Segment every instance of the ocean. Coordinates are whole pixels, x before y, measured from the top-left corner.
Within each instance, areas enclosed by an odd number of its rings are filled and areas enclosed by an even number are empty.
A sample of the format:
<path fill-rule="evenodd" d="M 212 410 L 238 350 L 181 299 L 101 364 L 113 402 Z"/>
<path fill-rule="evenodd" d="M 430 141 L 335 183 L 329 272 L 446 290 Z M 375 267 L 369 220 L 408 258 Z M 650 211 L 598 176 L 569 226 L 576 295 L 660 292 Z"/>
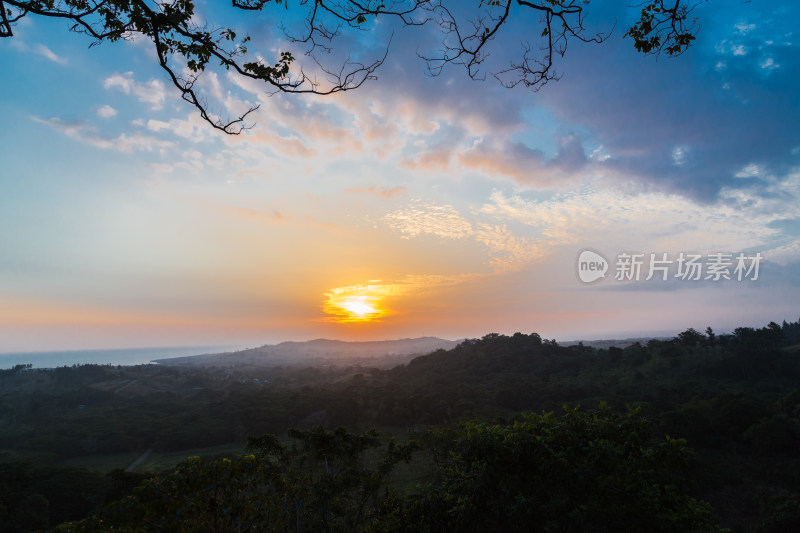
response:
<path fill-rule="evenodd" d="M 7 369 L 19 364 L 32 364 L 34 368 L 50 368 L 86 364 L 106 364 L 126 366 L 149 364 L 152 360 L 213 353 L 217 353 L 240 350 L 244 346 L 190 346 L 188 347 L 159 347 L 116 349 L 105 349 L 11 353 L 0 353 L 0 369 Z"/>

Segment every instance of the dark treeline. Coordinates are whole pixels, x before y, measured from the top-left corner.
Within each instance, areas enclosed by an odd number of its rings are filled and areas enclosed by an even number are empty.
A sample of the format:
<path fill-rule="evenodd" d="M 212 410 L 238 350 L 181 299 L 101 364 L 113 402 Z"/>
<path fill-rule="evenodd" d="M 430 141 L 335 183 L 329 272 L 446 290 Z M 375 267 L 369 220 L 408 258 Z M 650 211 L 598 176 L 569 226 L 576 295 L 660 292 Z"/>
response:
<path fill-rule="evenodd" d="M 38 371 L 23 364 L 0 374 L 0 517 L 13 531 L 44 529 L 100 511 L 123 526 L 125 513 L 108 503 L 129 492 L 139 477 L 118 472 L 106 474 L 57 467 L 63 460 L 112 454 L 178 451 L 229 443 L 245 443 L 251 435 L 284 434 L 293 426 L 313 432 L 312 427 L 347 427 L 352 437 L 372 427 L 397 434 L 397 428 L 414 430 L 406 440 L 411 462 L 397 467 L 405 479 L 400 482 L 373 464 L 372 474 L 354 465 L 378 461 L 369 449 L 387 449 L 385 439 L 348 453 L 349 490 L 371 496 L 357 507 L 368 514 L 352 516 L 345 510 L 293 514 L 293 526 L 305 521 L 305 531 L 317 531 L 325 516 L 333 517 L 329 530 L 401 530 L 399 524 L 416 524 L 413 530 L 513 530 L 512 524 L 529 524 L 519 530 L 617 531 L 645 516 L 659 517 L 664 531 L 713 531 L 717 523 L 734 531 L 800 531 L 800 321 L 757 328 L 737 328 L 731 335 L 688 329 L 673 338 L 599 350 L 582 344 L 565 347 L 534 334 L 492 335 L 463 342 L 451 350 L 440 350 L 389 370 L 358 367 L 231 369 L 182 369 L 159 366 L 121 367 L 89 365 Z M 202 460 L 159 475 L 178 483 L 192 475 L 229 475 L 227 468 L 245 468 L 255 491 L 277 472 L 273 457 L 284 456 L 284 465 L 318 453 L 307 441 L 305 449 L 271 448 L 274 453 L 250 453 L 254 459 Z M 275 495 L 273 517 L 284 516 L 301 485 L 319 509 L 334 509 L 323 487 L 296 478 Z M 148 477 L 137 498 L 125 500 L 135 516 L 164 504 L 146 497 Z M 284 527 L 257 514 L 263 510 L 241 501 L 241 513 L 255 512 L 263 529 Z M 651 456 L 683 467 L 663 471 L 649 461 Z M 611 508 L 621 522 L 599 512 Z M 659 530 L 643 522 L 633 530 Z M 391 467 L 407 458 L 394 454 Z M 565 461 L 580 467 L 559 470 Z M 641 457 L 629 451 L 652 450 Z M 74 479 L 72 491 L 61 490 Z M 553 443 L 541 449 L 543 439 Z"/>

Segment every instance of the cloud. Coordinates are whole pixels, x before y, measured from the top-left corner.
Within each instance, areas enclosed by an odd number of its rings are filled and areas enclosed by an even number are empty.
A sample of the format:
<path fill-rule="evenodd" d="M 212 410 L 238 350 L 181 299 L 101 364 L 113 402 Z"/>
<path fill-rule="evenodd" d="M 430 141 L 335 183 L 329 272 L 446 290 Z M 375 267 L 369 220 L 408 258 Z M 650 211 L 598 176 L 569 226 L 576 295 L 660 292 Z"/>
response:
<path fill-rule="evenodd" d="M 259 125 L 247 133 L 246 141 L 256 143 L 281 143 L 281 140 L 294 139 L 292 152 L 288 155 L 300 155 L 305 158 L 311 153 L 325 153 L 332 155 L 363 151 L 363 142 L 357 137 L 356 132 L 341 114 L 339 106 L 334 99 L 321 100 L 319 96 L 295 94 L 280 94 L 270 95 L 265 93 L 263 84 L 229 74 L 228 80 L 235 85 L 258 98 L 260 108 L 248 117 Z M 228 102 L 228 111 L 231 115 L 243 112 L 252 107 L 249 103 L 231 98 Z"/>
<path fill-rule="evenodd" d="M 97 115 L 103 118 L 107 119 L 112 118 L 117 115 L 117 111 L 109 105 L 104 105 L 97 109 Z"/>
<path fill-rule="evenodd" d="M 613 176 L 711 200 L 746 164 L 757 164 L 774 173 L 785 172 L 788 150 L 774 157 L 766 152 L 779 151 L 778 145 L 800 146 L 799 134 L 789 126 L 798 110 L 785 104 L 796 76 L 772 71 L 765 88 L 742 84 L 764 62 L 788 68 L 797 63 L 795 54 L 777 38 L 767 47 L 765 36 L 776 31 L 768 13 L 742 18 L 740 11 L 701 35 L 699 44 L 679 60 L 654 62 L 633 52 L 630 43 L 617 38 L 601 47 L 588 46 L 571 49 L 560 66 L 566 78 L 536 93 L 504 90 L 491 81 L 479 83 L 469 80 L 461 69 L 451 68 L 435 79 L 422 76 L 423 65 L 416 60 L 414 51 L 434 44 L 428 31 L 399 32 L 388 61 L 378 73 L 379 79 L 354 91 L 325 98 L 285 95 L 265 96 L 265 86 L 228 73 L 224 76 L 208 73 L 202 86 L 232 114 L 252 105 L 233 94 L 257 95 L 261 108 L 254 117 L 259 126 L 238 140 L 223 140 L 231 146 L 269 145 L 275 157 L 313 158 L 326 163 L 367 153 L 379 158 L 394 157 L 399 168 L 442 172 L 476 171 L 490 178 L 511 179 L 524 187 L 571 187 L 591 176 Z M 167 89 L 160 80 L 137 81 L 132 72 L 115 73 L 104 80 L 104 87 L 132 95 L 156 110 L 164 107 Z M 164 118 L 149 123 L 150 131 L 168 132 L 194 142 L 205 140 L 206 125 Z M 548 139 L 529 137 L 536 125 L 524 117 L 530 109 L 550 109 L 560 124 Z M 756 57 L 732 56 L 729 43 L 748 47 Z M 627 10 L 612 8 L 599 16 L 610 20 Z M 778 95 L 771 110 L 764 96 L 772 91 Z M 709 76 L 718 62 L 725 60 L 726 70 Z M 721 95 L 721 83 L 731 83 L 730 96 Z M 761 132 L 762 116 L 772 117 L 770 125 Z M 787 116 L 784 125 L 775 126 L 775 116 Z M 376 38 L 388 36 L 388 28 L 378 28 Z M 598 145 L 603 147 L 602 160 L 594 156 Z M 720 53 L 714 47 L 725 41 Z"/>
<path fill-rule="evenodd" d="M 148 120 L 146 126 L 148 130 L 156 132 L 170 128 L 170 123 L 159 120 L 150 119 L 152 120 Z"/>
<path fill-rule="evenodd" d="M 776 69 L 780 67 L 780 64 L 775 63 L 774 58 L 770 57 L 765 57 L 759 62 L 759 66 L 763 69 L 771 70 L 772 69 Z"/>
<path fill-rule="evenodd" d="M 492 224 L 480 221 L 471 222 L 465 218 L 451 205 L 442 205 L 420 200 L 414 200 L 407 207 L 391 212 L 383 217 L 383 222 L 393 230 L 401 234 L 401 238 L 408 239 L 430 234 L 445 239 L 471 239 L 487 248 L 490 254 L 489 263 L 496 273 L 518 270 L 533 261 L 544 257 L 541 248 L 532 240 L 515 234 L 504 224 Z"/>
<path fill-rule="evenodd" d="M 534 240 L 516 235 L 505 225 L 493 225 L 482 223 L 477 225 L 473 236 L 476 241 L 488 247 L 495 254 L 489 261 L 495 273 L 510 272 L 518 270 L 531 263 L 544 257 L 546 252 Z"/>
<path fill-rule="evenodd" d="M 733 179 L 747 165 L 758 165 L 765 174 L 783 175 L 792 164 L 791 148 L 800 145 L 800 133 L 793 127 L 800 115 L 790 96 L 798 81 L 796 48 L 777 38 L 780 19 L 768 10 L 743 19 L 740 13 L 717 19 L 700 36 L 690 52 L 675 60 L 655 62 L 634 52 L 629 41 L 613 39 L 603 45 L 572 48 L 559 64 L 566 78 L 535 93 L 504 90 L 492 82 L 472 83 L 461 70 L 453 67 L 434 80 L 414 73 L 422 67 L 412 51 L 430 45 L 428 33 L 411 31 L 398 34 L 393 51 L 376 80 L 354 91 L 325 98 L 278 94 L 266 97 L 263 85 L 228 73 L 225 77 L 209 76 L 206 83 L 209 94 L 222 101 L 228 113 L 235 114 L 253 105 L 223 90 L 220 80 L 233 84 L 234 93 L 256 95 L 261 108 L 252 116 L 259 126 L 239 138 L 222 141 L 241 151 L 271 148 L 271 157 L 313 159 L 326 165 L 365 154 L 389 159 L 401 169 L 456 173 L 463 171 L 478 172 L 491 179 L 510 179 L 525 187 L 566 189 L 600 176 L 713 202 L 724 187 L 737 187 Z M 149 126 L 198 142 L 207 126 L 164 119 Z M 114 74 L 105 81 L 105 86 L 141 97 L 155 80 L 139 84 L 131 72 Z M 542 135 L 526 113 L 541 108 L 556 124 Z M 620 6 L 595 11 L 601 19 L 612 20 L 630 11 Z M 744 56 L 734 55 L 731 46 L 741 46 L 751 51 Z M 163 105 L 163 97 L 156 97 L 151 105 Z"/>
<path fill-rule="evenodd" d="M 415 156 L 404 159 L 399 164 L 401 167 L 413 170 L 431 170 L 436 171 L 449 169 L 453 155 L 455 150 L 450 146 L 442 146 L 431 150 L 418 152 Z"/>
<path fill-rule="evenodd" d="M 600 176 L 643 189 L 652 188 L 713 203 L 724 188 L 744 185 L 736 176 L 746 165 L 759 165 L 765 174 L 784 175 L 797 161 L 791 150 L 800 145 L 800 131 L 793 127 L 800 119 L 800 108 L 793 104 L 793 89 L 800 80 L 797 47 L 786 42 L 787 13 L 778 17 L 771 6 L 742 19 L 739 12 L 707 21 L 691 51 L 677 59 L 657 62 L 634 51 L 629 40 L 615 38 L 601 46 L 573 47 L 558 65 L 565 78 L 535 93 L 504 89 L 492 82 L 474 82 L 456 67 L 433 79 L 420 75 L 422 68 L 413 51 L 434 45 L 428 32 L 400 32 L 394 42 L 393 52 L 378 74 L 379 79 L 356 90 L 323 99 L 292 95 L 265 96 L 263 85 L 229 75 L 239 88 L 259 98 L 258 128 L 247 136 L 247 143 L 273 145 L 277 154 L 293 157 L 315 157 L 328 161 L 368 153 L 380 158 L 390 158 L 400 169 L 453 173 L 476 171 L 491 179 L 510 179 L 525 187 L 567 189 Z M 626 19 L 631 11 L 621 4 L 593 9 L 600 22 Z M 530 118 L 531 110 L 552 116 L 552 128 Z M 697 11 L 706 18 L 716 13 Z"/>
<path fill-rule="evenodd" d="M 362 193 L 374 195 L 389 199 L 395 196 L 402 195 L 407 192 L 407 187 L 403 186 L 387 187 L 379 187 L 371 186 L 369 187 L 363 187 L 346 189 L 347 192 L 356 193 Z"/>
<path fill-rule="evenodd" d="M 80 142 L 103 149 L 108 149 L 128 153 L 140 151 L 152 152 L 156 151 L 162 152 L 175 146 L 175 143 L 150 136 L 138 134 L 130 134 L 123 133 L 114 138 L 107 137 L 100 134 L 93 125 L 85 121 L 64 121 L 57 117 L 45 119 L 33 116 L 32 120 L 46 125 L 63 134 Z"/>
<path fill-rule="evenodd" d="M 164 174 L 171 173 L 174 168 L 172 165 L 164 163 L 159 163 L 151 162 L 148 166 L 157 174 Z"/>
<path fill-rule="evenodd" d="M 785 263 L 800 259 L 796 235 L 780 226 L 800 222 L 800 168 L 786 177 L 769 181 L 753 181 L 749 187 L 729 187 L 722 190 L 717 201 L 711 205 L 679 194 L 657 191 L 628 192 L 606 186 L 600 190 L 589 184 L 576 191 L 554 193 L 542 199 L 528 199 L 524 192 L 507 193 L 496 189 L 483 204 L 466 216 L 452 205 L 419 200 L 385 215 L 381 220 L 405 240 L 430 235 L 444 239 L 461 240 L 469 239 L 486 247 L 493 274 L 513 272 L 544 261 L 566 247 L 589 246 L 609 252 L 634 251 L 645 253 L 664 253 L 763 252 L 768 259 Z"/>
<path fill-rule="evenodd" d="M 16 37 L 10 41 L 9 45 L 10 47 L 20 52 L 25 52 L 29 51 L 29 47 L 20 37 L 14 36 Z"/>
<path fill-rule="evenodd" d="M 56 54 L 46 46 L 41 44 L 37 44 L 35 48 L 35 52 L 45 57 L 51 61 L 56 63 L 60 65 L 66 65 L 68 61 L 64 58 Z"/>
<path fill-rule="evenodd" d="M 588 161 L 580 140 L 574 136 L 569 136 L 559 140 L 559 148 L 556 156 L 548 160 L 541 150 L 531 148 L 519 142 L 505 144 L 497 140 L 476 142 L 472 147 L 458 155 L 458 159 L 463 167 L 480 171 L 490 176 L 502 175 L 519 183 L 539 187 L 561 186 L 573 183 L 581 177 L 579 173 Z"/>
<path fill-rule="evenodd" d="M 382 219 L 390 228 L 398 232 L 405 238 L 417 237 L 423 235 L 433 235 L 445 238 L 463 238 L 472 235 L 472 226 L 467 220 L 463 218 L 453 206 L 445 204 L 441 205 L 422 200 L 415 200 L 406 207 L 387 214 Z"/>
<path fill-rule="evenodd" d="M 228 215 L 247 220 L 266 223 L 272 223 L 283 222 L 287 220 L 287 216 L 275 210 L 266 210 L 254 209 L 240 206 L 230 205 L 219 205 L 218 208 L 223 212 Z"/>
<path fill-rule="evenodd" d="M 162 110 L 166 97 L 166 89 L 165 84 L 161 81 L 156 79 L 152 79 L 144 83 L 140 83 L 134 80 L 133 72 L 127 72 L 125 73 L 116 73 L 105 79 L 103 85 L 105 89 L 118 89 L 127 94 L 133 94 L 139 101 L 148 105 L 153 110 Z"/>
<path fill-rule="evenodd" d="M 604 159 L 587 157 L 581 140 L 575 135 L 565 135 L 554 139 L 558 152 L 549 159 L 542 150 L 532 148 L 521 142 L 512 140 L 511 136 L 497 135 L 477 138 L 470 145 L 459 145 L 443 143 L 431 149 L 426 149 L 424 143 L 419 143 L 420 149 L 416 154 L 400 161 L 399 166 L 415 170 L 438 171 L 478 171 L 491 178 L 509 178 L 520 184 L 541 188 L 563 187 L 574 184 L 590 174 L 597 173 Z"/>
<path fill-rule="evenodd" d="M 246 92 L 257 97 L 261 108 L 251 117 L 259 126 L 247 135 L 255 143 L 255 136 L 270 130 L 270 141 L 277 135 L 284 138 L 293 137 L 320 156 L 335 157 L 354 157 L 361 153 L 368 153 L 379 158 L 402 156 L 400 164 L 406 168 L 447 168 L 458 142 L 485 134 L 506 136 L 521 128 L 519 100 L 503 100 L 503 91 L 490 84 L 461 84 L 449 87 L 451 81 L 443 78 L 432 80 L 422 75 L 409 75 L 409 70 L 421 66 L 414 54 L 408 54 L 418 43 L 404 31 L 395 42 L 392 64 L 386 64 L 380 72 L 380 81 L 367 83 L 356 91 L 341 93 L 324 98 L 280 94 L 265 96 L 263 84 L 229 75 L 229 81 Z M 409 48 L 403 49 L 402 41 L 407 41 Z M 421 140 L 425 141 L 423 145 L 414 145 Z M 427 146 L 441 147 L 429 150 Z"/>
<path fill-rule="evenodd" d="M 274 151 L 276 155 L 286 156 L 296 158 L 304 158 L 309 159 L 317 155 L 317 150 L 310 148 L 297 136 L 291 135 L 285 137 L 273 131 L 263 129 L 259 129 L 258 131 L 250 133 L 247 137 L 226 138 L 225 142 L 232 146 L 234 146 L 244 150 L 248 147 L 255 147 L 254 150 L 260 150 L 256 145 L 265 145 L 271 147 Z"/>
<path fill-rule="evenodd" d="M 167 121 L 152 119 L 148 120 L 146 124 L 147 129 L 154 132 L 168 131 L 178 137 L 197 143 L 207 140 L 213 133 L 208 124 L 198 114 L 192 113 L 185 119 L 179 119 L 175 118 Z"/>
<path fill-rule="evenodd" d="M 402 303 L 401 297 L 412 294 L 416 297 L 421 297 L 424 293 L 458 285 L 485 275 L 467 273 L 452 275 L 408 275 L 398 280 L 371 280 L 362 284 L 333 288 L 324 294 L 325 300 L 321 310 L 326 316 L 321 319 L 325 322 L 344 323 L 380 321 L 382 318 L 401 313 L 396 307 Z"/>
<path fill-rule="evenodd" d="M 534 228 L 540 245 L 551 247 L 576 244 L 597 246 L 601 243 L 621 249 L 661 252 L 693 251 L 710 252 L 718 250 L 737 251 L 756 248 L 764 249 L 776 239 L 785 238 L 785 234 L 775 227 L 776 223 L 800 219 L 800 175 L 796 172 L 786 179 L 767 185 L 755 185 L 749 189 L 727 188 L 721 191 L 719 201 L 709 205 L 680 195 L 657 192 L 630 194 L 609 189 L 595 190 L 589 187 L 577 192 L 558 194 L 546 201 L 529 201 L 518 195 L 508 196 L 496 190 L 478 212 L 498 220 L 517 223 Z"/>
<path fill-rule="evenodd" d="M 796 263 L 800 262 L 800 240 L 794 240 L 787 244 L 768 250 L 764 253 L 764 257 L 768 260 L 783 266 L 787 265 L 791 263 Z"/>

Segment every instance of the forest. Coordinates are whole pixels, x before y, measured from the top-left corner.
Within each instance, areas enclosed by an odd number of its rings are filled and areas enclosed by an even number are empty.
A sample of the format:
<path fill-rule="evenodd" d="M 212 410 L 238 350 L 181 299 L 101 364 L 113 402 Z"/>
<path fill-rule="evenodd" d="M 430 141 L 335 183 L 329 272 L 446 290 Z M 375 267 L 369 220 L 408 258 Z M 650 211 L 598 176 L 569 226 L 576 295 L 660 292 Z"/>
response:
<path fill-rule="evenodd" d="M 0 521 L 7 531 L 541 531 L 681 531 L 783 532 L 800 530 L 800 321 L 739 328 L 726 334 L 688 329 L 673 338 L 598 348 L 582 344 L 564 346 L 535 334 L 489 335 L 424 355 L 389 369 L 363 365 L 281 366 L 254 368 L 147 365 L 130 367 L 93 365 L 40 369 L 24 365 L 0 371 Z"/>

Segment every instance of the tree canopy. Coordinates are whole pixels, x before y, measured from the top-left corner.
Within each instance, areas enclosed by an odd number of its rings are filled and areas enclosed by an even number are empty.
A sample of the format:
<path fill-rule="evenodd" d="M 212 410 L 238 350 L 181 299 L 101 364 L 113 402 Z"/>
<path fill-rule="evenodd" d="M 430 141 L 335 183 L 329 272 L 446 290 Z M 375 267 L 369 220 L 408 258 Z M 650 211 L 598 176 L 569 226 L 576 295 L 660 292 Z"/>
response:
<path fill-rule="evenodd" d="M 739 328 L 730 333 L 690 328 L 669 339 L 608 345 L 610 341 L 562 346 L 537 334 L 489 335 L 412 359 L 408 364 L 382 370 L 340 359 L 336 365 L 309 367 L 266 359 L 261 366 L 219 367 L 87 365 L 43 370 L 22 365 L 0 371 L 0 441 L 3 445 L 0 467 L 0 521 L 8 532 L 50 528 L 66 520 L 81 522 L 63 526 L 60 531 L 279 531 L 353 531 L 717 531 L 718 522 L 735 531 L 800 532 L 800 321 Z M 103 475 L 75 469 L 79 466 L 133 469 Z M 366 427 L 375 427 L 399 440 L 395 444 Z M 179 457 L 203 455 L 174 467 Z"/>
<path fill-rule="evenodd" d="M 252 107 L 237 117 L 222 118 L 213 114 L 196 84 L 203 71 L 219 68 L 262 83 L 266 92 L 329 94 L 355 89 L 374 77 L 389 53 L 389 41 L 378 56 L 366 61 L 346 59 L 335 65 L 330 55 L 337 38 L 363 31 L 374 31 L 378 20 L 390 19 L 401 27 L 434 25 L 441 31 L 441 47 L 433 52 L 417 51 L 435 77 L 451 64 L 463 67 L 471 79 L 486 78 L 485 62 L 496 40 L 502 43 L 511 22 L 523 24 L 532 40 L 522 43 L 514 61 L 489 73 L 507 88 L 521 84 L 536 89 L 559 77 L 553 62 L 565 54 L 571 41 L 600 43 L 610 36 L 609 30 L 590 32 L 585 23 L 589 0 L 478 0 L 468 4 L 445 0 L 297 0 L 233 0 L 230 9 L 240 12 L 266 12 L 280 25 L 291 50 L 278 51 L 271 63 L 247 48 L 251 37 L 204 19 L 192 0 L 0 0 L 0 37 L 12 38 L 16 24 L 27 15 L 66 20 L 72 31 L 89 36 L 91 45 L 144 38 L 154 46 L 158 63 L 184 100 L 195 106 L 204 120 L 225 133 L 236 134 L 249 127 L 247 117 L 259 107 Z M 640 53 L 678 55 L 684 52 L 696 37 L 697 21 L 689 16 L 701 0 L 648 0 L 635 8 L 639 18 L 624 34 Z M 299 65 L 292 50 L 301 52 L 312 60 L 307 66 Z M 289 30 L 284 21 L 302 17 L 300 29 Z"/>
<path fill-rule="evenodd" d="M 110 505 L 83 521 L 64 524 L 57 531 L 72 532 L 107 530 L 137 532 L 145 529 L 163 531 L 313 531 L 325 532 L 442 531 L 463 532 L 490 531 L 587 531 L 720 532 L 710 504 L 690 496 L 680 473 L 687 467 L 690 453 L 683 440 L 670 438 L 654 443 L 646 419 L 635 409 L 619 415 L 602 404 L 598 410 L 567 409 L 563 415 L 523 413 L 510 424 L 489 424 L 481 419 L 421 433 L 422 442 L 411 441 L 407 444 L 383 443 L 376 432 L 352 433 L 342 428 L 331 430 L 318 427 L 306 431 L 290 430 L 289 435 L 295 442 L 290 448 L 270 434 L 250 439 L 250 455 L 203 462 L 198 456 L 183 462 L 168 474 L 150 476 L 129 496 Z M 408 462 L 419 449 L 432 456 L 432 481 L 403 493 L 390 485 L 390 473 L 399 462 Z"/>

